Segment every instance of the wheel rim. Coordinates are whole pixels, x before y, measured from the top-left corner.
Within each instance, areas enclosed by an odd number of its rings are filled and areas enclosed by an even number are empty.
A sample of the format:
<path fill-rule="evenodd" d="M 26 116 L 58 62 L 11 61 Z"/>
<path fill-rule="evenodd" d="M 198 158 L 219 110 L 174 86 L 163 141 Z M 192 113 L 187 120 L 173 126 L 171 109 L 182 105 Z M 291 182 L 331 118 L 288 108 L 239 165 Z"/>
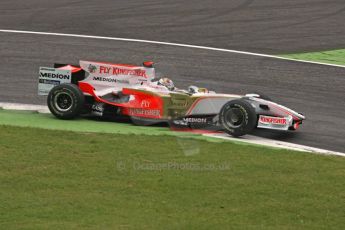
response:
<path fill-rule="evenodd" d="M 56 108 L 63 112 L 67 111 L 71 109 L 73 104 L 73 101 L 72 96 L 65 92 L 59 92 L 54 98 L 54 104 Z"/>
<path fill-rule="evenodd" d="M 225 115 L 226 121 L 225 121 L 227 126 L 232 128 L 236 128 L 240 127 L 243 123 L 244 119 L 244 115 L 242 110 L 238 108 L 232 108 L 228 110 Z"/>

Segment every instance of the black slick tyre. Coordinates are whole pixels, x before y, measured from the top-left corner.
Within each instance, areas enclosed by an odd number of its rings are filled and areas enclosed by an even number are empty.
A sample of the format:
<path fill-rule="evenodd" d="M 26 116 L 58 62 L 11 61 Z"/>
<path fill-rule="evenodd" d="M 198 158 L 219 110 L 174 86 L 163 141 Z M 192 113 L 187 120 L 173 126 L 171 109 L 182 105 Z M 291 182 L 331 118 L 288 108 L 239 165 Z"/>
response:
<path fill-rule="evenodd" d="M 64 119 L 66 120 L 75 118 L 80 115 L 84 107 L 85 99 L 82 91 L 76 85 L 72 84 L 63 84 L 55 86 L 49 93 L 47 100 L 47 104 L 51 113 L 55 116 L 60 119 Z"/>
<path fill-rule="evenodd" d="M 237 137 L 242 136 L 251 132 L 255 128 L 257 121 L 257 116 L 254 107 L 248 102 L 244 100 L 238 99 L 240 100 L 233 100 L 226 103 L 222 108 L 219 115 L 219 120 L 221 125 L 224 129 L 224 131 L 230 135 Z"/>

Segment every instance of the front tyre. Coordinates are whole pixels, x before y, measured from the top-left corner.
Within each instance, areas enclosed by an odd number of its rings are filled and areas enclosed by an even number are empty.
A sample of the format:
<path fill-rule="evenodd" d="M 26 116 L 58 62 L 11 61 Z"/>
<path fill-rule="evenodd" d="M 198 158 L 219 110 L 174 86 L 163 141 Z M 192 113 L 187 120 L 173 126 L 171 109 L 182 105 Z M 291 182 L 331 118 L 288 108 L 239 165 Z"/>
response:
<path fill-rule="evenodd" d="M 219 119 L 221 124 L 224 129 L 224 131 L 230 135 L 237 137 L 242 136 L 251 132 L 255 128 L 257 120 L 257 116 L 254 107 L 248 102 L 244 100 L 233 100 L 226 103 L 222 108 L 219 115 Z"/>
<path fill-rule="evenodd" d="M 76 85 L 70 84 L 62 84 L 56 86 L 50 91 L 48 95 L 47 102 L 49 109 L 53 115 L 60 119 L 66 119 L 64 120 L 72 119 L 78 116 L 82 112 L 85 102 L 85 98 L 82 91 Z"/>

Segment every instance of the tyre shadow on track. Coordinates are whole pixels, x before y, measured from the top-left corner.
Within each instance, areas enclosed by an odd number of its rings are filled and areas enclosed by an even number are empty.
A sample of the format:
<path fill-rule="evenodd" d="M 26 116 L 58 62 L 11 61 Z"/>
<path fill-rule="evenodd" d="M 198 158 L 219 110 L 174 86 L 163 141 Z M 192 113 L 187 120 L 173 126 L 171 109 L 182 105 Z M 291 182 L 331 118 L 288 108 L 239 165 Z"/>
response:
<path fill-rule="evenodd" d="M 249 134 L 258 137 L 265 138 L 282 141 L 289 141 L 298 138 L 301 134 L 297 131 L 284 131 L 276 130 L 258 129 L 254 129 L 252 133 Z M 108 118 L 110 117 L 104 118 L 88 116 L 83 117 L 89 120 L 101 122 L 110 122 L 119 123 L 123 124 L 134 125 L 129 117 L 113 118 Z M 179 130 L 173 127 L 172 126 L 171 128 L 169 124 L 165 122 L 164 122 L 159 123 L 150 125 L 150 127 L 155 127 L 170 128 L 173 132 Z M 193 132 L 192 130 L 191 128 L 191 132 Z"/>

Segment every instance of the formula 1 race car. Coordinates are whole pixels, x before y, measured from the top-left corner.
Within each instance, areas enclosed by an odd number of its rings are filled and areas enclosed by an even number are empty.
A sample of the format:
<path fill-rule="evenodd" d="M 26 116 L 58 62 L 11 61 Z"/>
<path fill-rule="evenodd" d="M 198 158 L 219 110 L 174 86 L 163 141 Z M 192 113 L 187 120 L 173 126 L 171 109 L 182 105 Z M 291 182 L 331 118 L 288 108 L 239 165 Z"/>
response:
<path fill-rule="evenodd" d="M 155 70 L 152 62 L 144 62 L 142 66 L 84 61 L 80 61 L 80 65 L 55 64 L 54 68 L 41 67 L 39 77 L 39 95 L 48 95 L 47 104 L 52 114 L 61 119 L 72 119 L 83 114 L 96 116 L 129 117 L 135 124 L 144 125 L 149 125 L 162 122 L 167 122 L 172 126 L 177 128 L 208 129 L 221 130 L 233 136 L 241 136 L 251 132 L 255 128 L 261 128 L 279 130 L 296 130 L 305 118 L 303 115 L 283 106 L 271 101 L 267 96 L 256 93 L 243 95 L 219 94 L 209 90 L 192 86 L 185 90 L 175 88 L 173 82 L 167 78 L 155 79 Z"/>

